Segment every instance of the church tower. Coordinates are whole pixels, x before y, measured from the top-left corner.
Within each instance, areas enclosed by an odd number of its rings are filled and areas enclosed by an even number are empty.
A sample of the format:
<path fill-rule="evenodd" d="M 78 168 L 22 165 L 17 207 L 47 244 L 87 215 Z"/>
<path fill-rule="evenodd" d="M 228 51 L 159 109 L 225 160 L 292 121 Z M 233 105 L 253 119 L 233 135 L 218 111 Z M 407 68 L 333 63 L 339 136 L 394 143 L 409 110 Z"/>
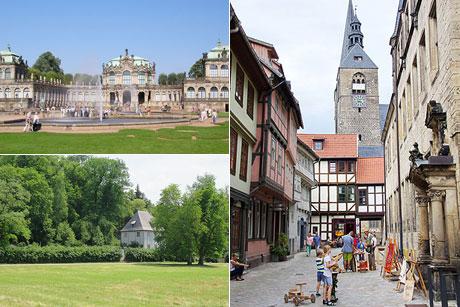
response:
<path fill-rule="evenodd" d="M 335 102 L 335 132 L 338 134 L 357 134 L 358 136 L 360 150 L 365 148 L 370 149 L 374 147 L 381 147 L 380 135 L 379 108 L 378 77 L 378 68 L 364 50 L 364 36 L 361 30 L 361 24 L 353 8 L 352 0 L 349 0 L 349 3 L 345 27 L 340 65 L 338 70 L 337 81 L 334 98 Z"/>

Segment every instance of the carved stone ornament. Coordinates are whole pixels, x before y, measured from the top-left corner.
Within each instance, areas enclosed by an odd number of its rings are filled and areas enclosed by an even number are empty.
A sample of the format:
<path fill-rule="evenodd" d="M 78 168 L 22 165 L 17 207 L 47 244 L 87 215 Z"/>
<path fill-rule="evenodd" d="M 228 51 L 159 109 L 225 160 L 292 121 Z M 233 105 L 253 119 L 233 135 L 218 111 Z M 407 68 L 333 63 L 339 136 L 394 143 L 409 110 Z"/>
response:
<path fill-rule="evenodd" d="M 414 165 L 416 160 L 421 160 L 423 159 L 423 155 L 420 152 L 418 143 L 413 143 L 414 149 L 408 152 L 410 153 L 409 159 Z"/>
<path fill-rule="evenodd" d="M 415 199 L 416 203 L 420 206 L 427 206 L 430 200 L 430 198 L 425 196 L 419 196 L 421 197 L 416 197 Z"/>
<path fill-rule="evenodd" d="M 445 191 L 437 190 L 431 190 L 427 193 L 431 200 L 432 201 L 442 201 L 444 196 L 445 196 Z"/>

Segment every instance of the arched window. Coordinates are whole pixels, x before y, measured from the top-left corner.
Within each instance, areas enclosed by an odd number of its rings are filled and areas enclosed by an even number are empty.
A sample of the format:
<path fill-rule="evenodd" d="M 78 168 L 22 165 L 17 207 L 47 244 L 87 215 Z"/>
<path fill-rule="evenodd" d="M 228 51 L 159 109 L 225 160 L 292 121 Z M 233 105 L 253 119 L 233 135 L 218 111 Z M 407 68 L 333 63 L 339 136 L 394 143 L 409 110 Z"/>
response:
<path fill-rule="evenodd" d="M 3 92 L 1 88 L 0 91 L 0 98 L 3 98 Z"/>
<path fill-rule="evenodd" d="M 11 98 L 11 90 L 8 88 L 6 88 L 5 91 L 5 98 L 7 98 L 7 99 Z"/>
<path fill-rule="evenodd" d="M 131 84 L 131 75 L 130 71 L 124 71 L 122 77 L 122 84 Z"/>
<path fill-rule="evenodd" d="M 22 98 L 21 95 L 21 90 L 18 88 L 16 88 L 14 92 L 14 97 L 17 98 Z"/>
<path fill-rule="evenodd" d="M 11 79 L 11 71 L 8 67 L 5 71 L 5 79 Z"/>
<path fill-rule="evenodd" d="M 115 85 L 115 74 L 112 70 L 110 73 L 109 71 L 109 85 Z"/>
<path fill-rule="evenodd" d="M 214 98 L 218 98 L 218 89 L 216 87 L 212 87 L 210 91 L 210 98 L 212 99 Z"/>
<path fill-rule="evenodd" d="M 227 87 L 223 87 L 221 90 L 222 98 L 229 98 L 229 91 Z"/>
<path fill-rule="evenodd" d="M 157 92 L 155 92 L 155 101 L 160 101 L 160 94 L 157 90 Z"/>
<path fill-rule="evenodd" d="M 206 91 L 204 87 L 200 87 L 198 90 L 198 98 L 205 99 L 206 97 Z"/>
<path fill-rule="evenodd" d="M 78 95 L 78 100 L 80 103 L 83 99 L 83 96 L 81 92 L 79 92 Z"/>
<path fill-rule="evenodd" d="M 217 65 L 212 64 L 210 67 L 210 77 L 217 77 L 218 75 L 218 69 Z"/>
<path fill-rule="evenodd" d="M 221 68 L 221 77 L 228 77 L 229 75 L 228 71 L 229 71 L 228 69 L 228 65 L 222 65 Z"/>
<path fill-rule="evenodd" d="M 89 96 L 88 92 L 85 92 L 84 95 L 84 100 L 85 102 L 89 102 Z"/>
<path fill-rule="evenodd" d="M 195 98 L 195 91 L 193 87 L 189 87 L 187 90 L 187 98 L 191 98 L 191 99 Z"/>
<path fill-rule="evenodd" d="M 166 92 L 162 92 L 162 99 L 161 97 L 162 101 L 166 101 Z"/>
<path fill-rule="evenodd" d="M 152 76 L 150 72 L 148 72 L 147 77 L 148 75 L 147 79 L 147 83 L 149 84 L 152 84 Z"/>
<path fill-rule="evenodd" d="M 76 100 L 76 96 L 75 92 L 72 92 L 72 101 L 75 102 Z"/>
<path fill-rule="evenodd" d="M 25 88 L 23 91 L 23 97 L 25 98 L 29 98 L 30 92 L 29 88 Z"/>
<path fill-rule="evenodd" d="M 145 84 L 145 72 L 141 71 L 138 74 L 138 84 L 141 84 L 139 85 Z"/>
<path fill-rule="evenodd" d="M 0 68 L 0 79 L 3 79 L 3 72 Z"/>
<path fill-rule="evenodd" d="M 92 92 L 91 97 L 92 95 L 92 100 L 90 101 L 95 101 L 96 103 L 96 93 L 94 92 Z"/>
<path fill-rule="evenodd" d="M 357 73 L 353 76 L 352 83 L 352 93 L 355 94 L 365 94 L 366 92 L 365 78 L 363 74 L 359 73 Z"/>

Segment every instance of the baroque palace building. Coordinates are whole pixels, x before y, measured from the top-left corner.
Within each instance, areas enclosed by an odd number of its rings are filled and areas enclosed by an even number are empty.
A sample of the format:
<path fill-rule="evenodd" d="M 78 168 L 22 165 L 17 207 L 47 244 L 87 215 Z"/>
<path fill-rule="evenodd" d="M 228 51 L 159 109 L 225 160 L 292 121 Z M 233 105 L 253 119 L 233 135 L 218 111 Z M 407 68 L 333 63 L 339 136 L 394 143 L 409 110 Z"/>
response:
<path fill-rule="evenodd" d="M 385 147 L 385 157 L 387 220 L 388 237 L 395 238 L 400 248 L 417 249 L 423 275 L 432 277 L 435 300 L 440 300 L 440 273 L 460 272 L 460 239 L 458 235 L 460 227 L 459 212 L 460 170 L 458 166 L 460 149 L 460 46 L 460 0 L 400 0 L 394 33 L 390 41 L 393 64 L 393 94 L 382 137 Z M 456 298 L 452 277 L 447 277 L 448 294 L 450 298 Z"/>
<path fill-rule="evenodd" d="M 159 110 L 168 105 L 173 110 L 197 111 L 210 108 L 219 111 L 228 111 L 229 83 L 229 47 L 221 45 L 219 40 L 218 45 L 208 53 L 203 53 L 203 67 L 204 77 L 186 78 L 183 82 L 173 85 L 160 85 L 155 82 L 155 64 L 146 59 L 132 55 L 128 55 L 128 49 L 125 50 L 125 55 L 111 60 L 106 64 L 102 64 L 102 83 L 100 87 L 96 85 L 75 84 L 65 85 L 58 80 L 45 80 L 36 76 L 27 77 L 28 65 L 20 56 L 12 52 L 10 46 L 4 51 L 0 51 L 0 111 L 15 111 L 29 108 L 68 107 L 95 106 L 96 102 L 102 99 L 104 109 L 119 107 L 134 110 L 138 107 Z"/>

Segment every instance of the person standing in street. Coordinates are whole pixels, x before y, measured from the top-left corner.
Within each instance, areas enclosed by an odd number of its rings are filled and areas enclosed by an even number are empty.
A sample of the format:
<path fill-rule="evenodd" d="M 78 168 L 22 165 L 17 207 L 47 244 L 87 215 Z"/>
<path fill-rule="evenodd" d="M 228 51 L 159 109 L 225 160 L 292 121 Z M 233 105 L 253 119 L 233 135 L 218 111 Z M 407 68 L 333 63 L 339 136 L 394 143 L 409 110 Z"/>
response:
<path fill-rule="evenodd" d="M 365 231 L 366 241 L 366 249 L 369 254 L 369 266 L 370 270 L 376 270 L 375 257 L 375 248 L 377 240 L 373 234 L 369 233 L 369 229 Z"/>
<path fill-rule="evenodd" d="M 330 306 L 335 306 L 336 304 L 332 302 L 332 291 L 333 285 L 331 268 L 336 265 L 336 262 L 331 260 L 330 254 L 331 252 L 331 247 L 328 245 L 324 245 L 323 250 L 325 255 L 324 260 L 324 268 L 323 279 L 324 283 L 323 294 L 323 304 Z"/>
<path fill-rule="evenodd" d="M 316 232 L 316 234 L 314 238 L 314 242 L 315 246 L 316 256 L 318 256 L 318 251 L 321 247 L 321 238 L 318 234 L 318 232 Z"/>
<path fill-rule="evenodd" d="M 309 233 L 307 238 L 306 239 L 306 247 L 307 257 L 309 257 L 311 253 L 311 249 L 313 242 L 313 236 L 312 238 L 311 233 Z"/>
<path fill-rule="evenodd" d="M 343 254 L 344 264 L 344 269 L 348 272 L 352 272 L 351 266 L 351 262 L 353 258 L 353 253 L 355 248 L 354 245 L 354 237 L 353 239 L 354 233 L 355 232 L 351 231 L 346 235 L 342 236 L 343 244 L 342 251 L 344 255 Z"/>
<path fill-rule="evenodd" d="M 216 125 L 217 117 L 217 111 L 214 109 L 212 113 L 212 120 L 214 125 Z"/>

